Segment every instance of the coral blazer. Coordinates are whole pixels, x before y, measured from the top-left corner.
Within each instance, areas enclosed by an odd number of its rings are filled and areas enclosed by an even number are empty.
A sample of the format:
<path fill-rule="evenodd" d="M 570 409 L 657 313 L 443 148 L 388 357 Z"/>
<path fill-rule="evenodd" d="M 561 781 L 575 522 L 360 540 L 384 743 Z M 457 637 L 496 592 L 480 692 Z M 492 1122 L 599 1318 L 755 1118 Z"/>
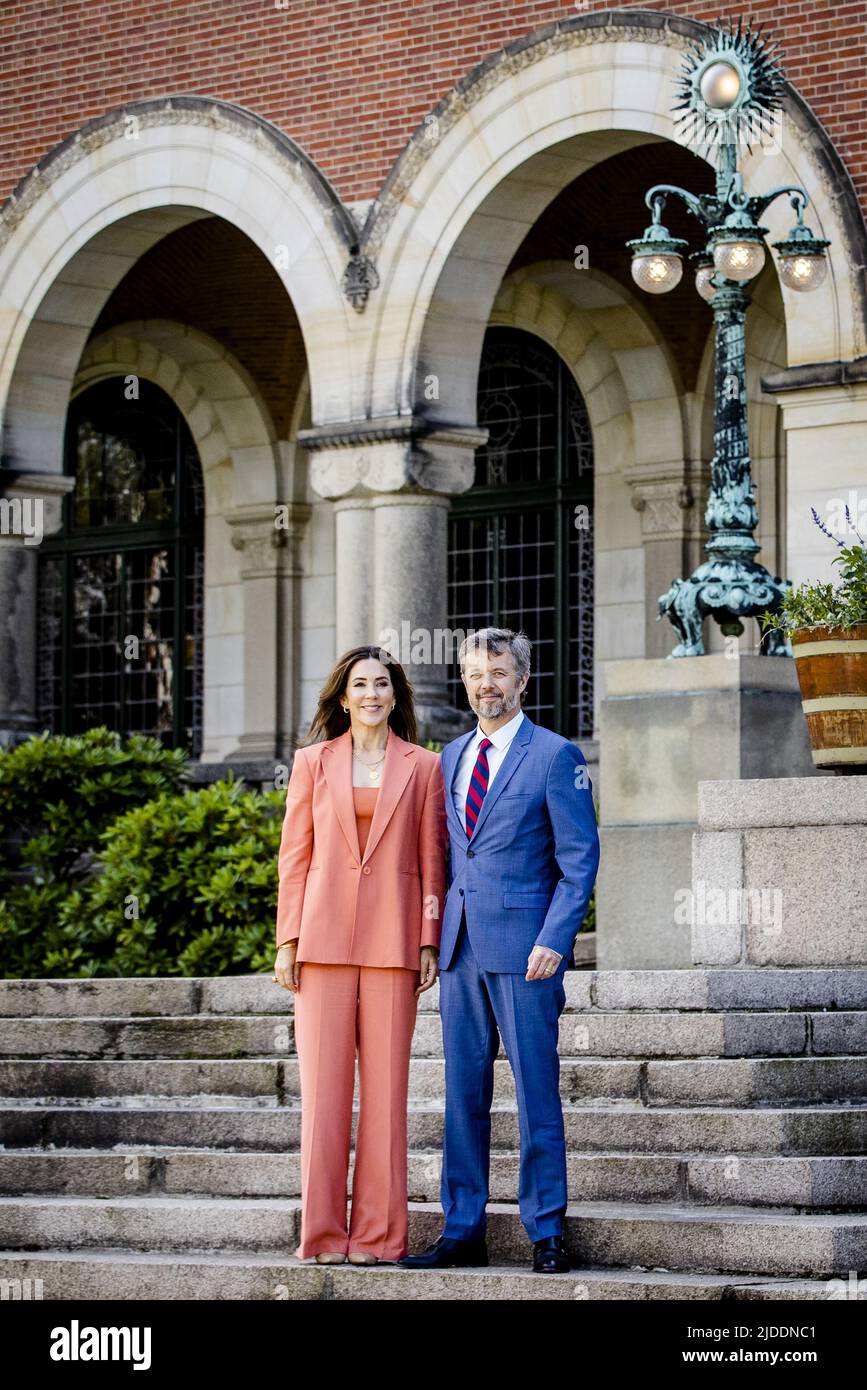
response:
<path fill-rule="evenodd" d="M 446 880 L 447 826 L 440 756 L 403 739 L 389 729 L 379 791 L 364 856 L 360 856 L 352 789 L 352 733 L 297 749 L 288 788 L 278 864 L 277 946 L 298 938 L 298 961 L 419 969 L 421 946 L 439 947 Z"/>

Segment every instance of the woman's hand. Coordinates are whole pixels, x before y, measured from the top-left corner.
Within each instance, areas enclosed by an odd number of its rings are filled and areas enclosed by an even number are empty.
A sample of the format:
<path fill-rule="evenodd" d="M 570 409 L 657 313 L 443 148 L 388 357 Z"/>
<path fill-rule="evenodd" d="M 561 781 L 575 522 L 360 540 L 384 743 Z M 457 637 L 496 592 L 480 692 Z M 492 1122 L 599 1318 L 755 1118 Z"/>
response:
<path fill-rule="evenodd" d="M 301 963 L 296 961 L 297 947 L 297 938 L 279 947 L 276 955 L 274 967 L 275 981 L 283 987 L 293 993 L 297 992 L 300 987 L 300 981 Z"/>
<path fill-rule="evenodd" d="M 415 994 L 417 999 L 424 992 L 432 987 L 437 980 L 438 972 L 438 951 L 435 947 L 426 946 L 421 948 L 420 965 L 420 982 Z"/>

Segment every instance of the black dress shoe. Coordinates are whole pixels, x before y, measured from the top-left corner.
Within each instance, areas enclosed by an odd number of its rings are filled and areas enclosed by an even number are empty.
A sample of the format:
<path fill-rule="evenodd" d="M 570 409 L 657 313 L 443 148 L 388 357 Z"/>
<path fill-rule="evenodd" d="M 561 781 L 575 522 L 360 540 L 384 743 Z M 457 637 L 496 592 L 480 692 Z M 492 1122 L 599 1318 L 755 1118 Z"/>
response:
<path fill-rule="evenodd" d="M 441 1236 L 423 1252 L 416 1255 L 405 1255 L 398 1260 L 398 1264 L 404 1268 L 427 1269 L 435 1269 L 478 1266 L 487 1267 L 488 1257 L 485 1239 L 463 1240 Z"/>
<path fill-rule="evenodd" d="M 533 1244 L 533 1272 L 568 1272 L 571 1267 L 570 1261 L 561 1235 L 541 1239 Z"/>

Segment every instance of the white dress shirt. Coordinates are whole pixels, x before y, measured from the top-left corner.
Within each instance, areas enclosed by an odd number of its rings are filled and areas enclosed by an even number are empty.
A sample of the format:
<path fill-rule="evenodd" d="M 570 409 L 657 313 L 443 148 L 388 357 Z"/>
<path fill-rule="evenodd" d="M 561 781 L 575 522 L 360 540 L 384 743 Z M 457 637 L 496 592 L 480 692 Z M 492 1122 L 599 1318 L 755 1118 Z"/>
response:
<path fill-rule="evenodd" d="M 465 824 L 466 804 L 472 773 L 478 757 L 479 745 L 484 738 L 490 738 L 492 746 L 486 749 L 489 771 L 488 792 L 512 742 L 524 719 L 523 710 L 519 710 L 509 721 L 490 734 L 485 734 L 479 724 L 468 742 L 460 758 L 453 785 L 453 800 L 461 825 Z"/>

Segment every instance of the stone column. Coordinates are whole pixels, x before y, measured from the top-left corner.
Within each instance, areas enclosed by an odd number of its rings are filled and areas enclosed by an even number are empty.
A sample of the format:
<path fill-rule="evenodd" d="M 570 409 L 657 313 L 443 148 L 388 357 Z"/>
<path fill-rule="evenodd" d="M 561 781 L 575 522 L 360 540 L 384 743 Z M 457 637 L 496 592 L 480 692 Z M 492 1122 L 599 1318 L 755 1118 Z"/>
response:
<path fill-rule="evenodd" d="M 373 610 L 374 528 L 370 497 L 349 496 L 334 503 L 336 535 L 336 630 L 335 649 L 338 656 L 349 649 L 375 640 Z"/>
<path fill-rule="evenodd" d="M 237 747 L 223 761 L 270 761 L 284 756 L 289 748 L 297 714 L 294 674 L 298 669 L 297 577 L 300 573 L 297 549 L 300 535 L 310 516 L 310 506 L 294 503 L 285 508 L 286 526 L 272 504 L 242 507 L 227 515 L 233 547 L 241 553 L 244 626 L 244 679 L 243 730 Z"/>
<path fill-rule="evenodd" d="M 74 478 L 68 475 L 18 472 L 0 469 L 0 745 L 12 745 L 39 731 L 42 726 L 38 716 L 36 683 L 38 550 L 41 539 L 59 530 L 62 518 L 61 498 L 74 487 Z"/>
<path fill-rule="evenodd" d="M 440 720 L 450 704 L 446 678 L 457 653 L 446 629 L 445 603 L 447 590 L 447 524 L 449 499 L 440 495 L 401 493 L 381 495 L 373 500 L 375 566 L 372 609 L 375 640 L 383 642 L 407 667 L 414 689 L 418 720 L 427 724 Z"/>
<path fill-rule="evenodd" d="M 676 644 L 677 637 L 669 621 L 657 622 L 658 598 L 668 590 L 674 578 L 691 574 L 702 559 L 702 543 L 708 532 L 703 530 L 702 517 L 710 476 L 709 463 L 685 462 L 677 467 L 662 471 L 658 465 L 647 464 L 631 465 L 624 472 L 632 493 L 632 506 L 641 514 L 643 547 L 645 555 L 645 654 L 647 658 L 666 657 Z"/>
<path fill-rule="evenodd" d="M 460 643 L 447 627 L 447 519 L 450 495 L 468 490 L 474 480 L 474 451 L 488 436 L 484 429 L 438 427 L 417 417 L 349 423 L 342 426 L 324 426 L 299 432 L 299 444 L 312 453 L 310 481 L 318 495 L 335 500 L 337 513 L 337 651 L 365 642 L 382 644 L 403 664 L 415 690 L 420 739 L 448 740 L 470 725 L 472 716 L 451 706 L 446 682 Z"/>

